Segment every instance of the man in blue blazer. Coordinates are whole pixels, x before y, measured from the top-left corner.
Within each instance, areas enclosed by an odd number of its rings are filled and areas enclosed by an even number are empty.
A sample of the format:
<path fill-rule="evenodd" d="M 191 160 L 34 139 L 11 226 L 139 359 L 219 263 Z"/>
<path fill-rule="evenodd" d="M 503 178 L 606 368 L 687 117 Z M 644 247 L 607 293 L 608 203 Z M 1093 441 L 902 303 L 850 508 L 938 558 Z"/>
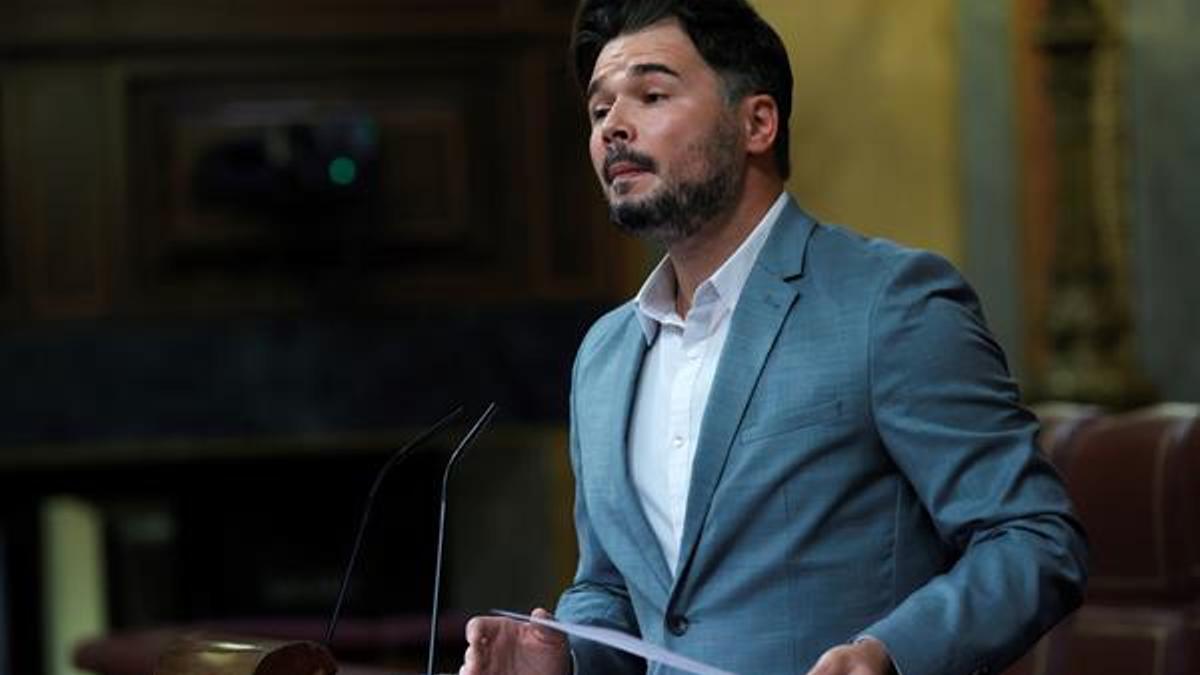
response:
<path fill-rule="evenodd" d="M 787 125 L 792 85 L 786 52 L 777 35 L 741 0 L 585 0 L 577 18 L 573 50 L 592 125 L 590 151 L 616 224 L 665 244 L 668 254 L 635 299 L 598 320 L 581 345 L 573 372 L 571 456 L 576 482 L 575 520 L 580 552 L 578 574 L 557 605 L 558 618 L 620 629 L 729 671 L 749 675 L 790 673 L 915 675 L 998 672 L 1079 603 L 1086 574 L 1083 536 L 1058 478 L 1035 449 L 1036 419 L 1021 407 L 1001 351 L 984 325 L 976 296 L 953 268 L 938 257 L 813 221 L 782 190 L 788 171 Z M 647 664 L 586 642 L 567 641 L 551 631 L 499 618 L 472 619 L 462 673 L 646 673 Z"/>

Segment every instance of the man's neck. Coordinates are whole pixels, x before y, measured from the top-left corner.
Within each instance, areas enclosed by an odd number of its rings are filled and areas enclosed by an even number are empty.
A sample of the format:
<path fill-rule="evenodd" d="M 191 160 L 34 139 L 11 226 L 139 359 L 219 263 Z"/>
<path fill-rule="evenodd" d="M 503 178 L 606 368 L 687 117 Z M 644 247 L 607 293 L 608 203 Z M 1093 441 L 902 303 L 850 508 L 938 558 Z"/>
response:
<path fill-rule="evenodd" d="M 686 318 L 696 290 L 701 283 L 708 278 L 736 251 L 766 214 L 783 189 L 781 181 L 754 189 L 749 185 L 732 211 L 705 225 L 696 234 L 668 246 L 668 253 L 671 259 L 676 279 L 676 309 L 680 317 Z"/>

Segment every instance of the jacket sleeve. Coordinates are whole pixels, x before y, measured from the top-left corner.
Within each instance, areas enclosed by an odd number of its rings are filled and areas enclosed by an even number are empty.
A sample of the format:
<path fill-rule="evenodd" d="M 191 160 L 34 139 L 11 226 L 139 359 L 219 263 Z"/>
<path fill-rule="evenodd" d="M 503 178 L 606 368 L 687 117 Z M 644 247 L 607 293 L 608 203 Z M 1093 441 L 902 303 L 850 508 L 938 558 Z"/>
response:
<path fill-rule="evenodd" d="M 582 466 L 576 422 L 575 383 L 573 377 L 571 399 L 570 455 L 575 481 L 574 523 L 578 542 L 579 560 L 574 582 L 561 594 L 555 616 L 566 621 L 611 628 L 635 635 L 640 634 L 637 621 L 624 580 L 607 556 L 591 527 L 583 486 Z M 647 672 L 644 660 L 598 644 L 572 637 L 570 641 L 575 675 L 640 674 Z M 579 352 L 584 353 L 587 340 Z"/>
<path fill-rule="evenodd" d="M 1086 543 L 1059 477 L 1036 448 L 1037 420 L 1021 406 L 1001 350 L 987 330 L 975 295 L 949 263 L 928 253 L 905 253 L 879 290 L 872 310 L 869 365 L 872 414 L 882 442 L 928 512 L 940 537 L 960 555 L 951 568 L 919 587 L 886 616 L 862 632 L 884 641 L 901 675 L 998 672 L 1022 655 L 1043 633 L 1080 603 L 1086 578 Z"/>

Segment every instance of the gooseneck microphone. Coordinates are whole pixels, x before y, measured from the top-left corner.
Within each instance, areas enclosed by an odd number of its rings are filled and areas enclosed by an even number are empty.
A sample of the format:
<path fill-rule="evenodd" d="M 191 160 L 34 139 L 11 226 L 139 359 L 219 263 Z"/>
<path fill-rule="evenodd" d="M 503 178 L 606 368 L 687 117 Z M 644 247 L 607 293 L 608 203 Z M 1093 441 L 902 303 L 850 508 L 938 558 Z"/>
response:
<path fill-rule="evenodd" d="M 339 619 L 352 574 L 359 554 L 374 500 L 383 480 L 392 467 L 404 460 L 421 444 L 461 415 L 463 408 L 458 406 L 392 454 L 377 473 L 373 484 L 368 494 L 362 515 L 346 568 L 342 577 L 340 587 L 323 643 L 330 648 L 336 625 Z"/>
<path fill-rule="evenodd" d="M 433 675 L 434 664 L 436 653 L 437 636 L 440 602 L 440 584 L 444 557 L 443 550 L 444 546 L 448 488 L 451 473 L 460 458 L 488 424 L 497 410 L 496 402 L 491 402 L 460 442 L 448 461 L 444 470 L 441 491 L 435 571 L 426 675 Z"/>

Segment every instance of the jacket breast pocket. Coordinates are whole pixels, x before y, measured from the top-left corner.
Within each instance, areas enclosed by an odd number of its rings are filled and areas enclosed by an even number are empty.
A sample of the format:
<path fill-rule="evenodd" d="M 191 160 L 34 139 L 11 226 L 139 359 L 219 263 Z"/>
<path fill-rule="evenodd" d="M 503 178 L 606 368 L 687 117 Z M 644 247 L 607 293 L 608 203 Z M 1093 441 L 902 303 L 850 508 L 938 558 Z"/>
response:
<path fill-rule="evenodd" d="M 743 430 L 740 435 L 740 443 L 747 444 L 818 424 L 829 423 L 840 417 L 842 413 L 842 404 L 839 399 L 832 400 L 795 409 L 776 415 L 772 415 L 757 421 Z"/>

